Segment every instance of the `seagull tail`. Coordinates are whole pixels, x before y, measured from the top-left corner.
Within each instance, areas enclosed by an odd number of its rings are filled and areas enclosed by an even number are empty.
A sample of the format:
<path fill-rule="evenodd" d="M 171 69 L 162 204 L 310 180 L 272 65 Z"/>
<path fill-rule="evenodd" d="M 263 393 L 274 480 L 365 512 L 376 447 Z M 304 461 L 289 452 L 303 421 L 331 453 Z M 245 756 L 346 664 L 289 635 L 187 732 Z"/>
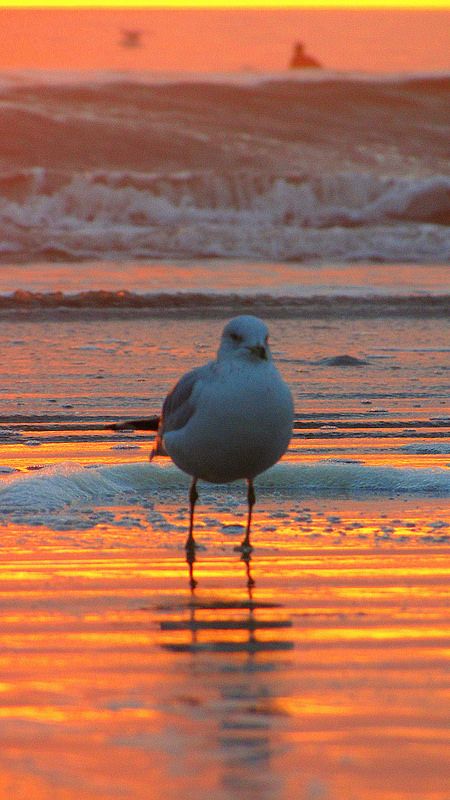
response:
<path fill-rule="evenodd" d="M 124 422 L 113 423 L 106 426 L 106 429 L 118 431 L 129 430 L 150 430 L 155 431 L 158 429 L 160 422 L 160 416 L 154 416 L 150 418 L 128 420 Z"/>

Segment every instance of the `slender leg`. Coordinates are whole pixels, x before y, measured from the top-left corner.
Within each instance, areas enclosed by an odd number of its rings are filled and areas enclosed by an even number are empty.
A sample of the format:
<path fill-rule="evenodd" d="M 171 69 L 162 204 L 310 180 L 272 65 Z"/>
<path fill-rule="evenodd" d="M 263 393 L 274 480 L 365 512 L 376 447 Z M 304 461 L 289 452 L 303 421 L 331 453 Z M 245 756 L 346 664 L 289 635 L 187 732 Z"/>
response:
<path fill-rule="evenodd" d="M 194 519 L 194 515 L 195 505 L 198 498 L 198 493 L 196 487 L 197 479 L 193 478 L 191 485 L 189 494 L 190 508 L 190 517 L 189 532 L 187 540 L 185 546 L 187 553 L 195 553 L 195 542 L 193 534 Z"/>
<path fill-rule="evenodd" d="M 243 543 L 242 541 L 241 549 L 244 554 L 250 553 L 253 549 L 250 543 L 250 533 L 253 507 L 256 499 L 255 494 L 253 482 L 251 479 L 247 479 L 248 489 L 247 493 L 248 507 L 248 512 L 246 533 Z"/>

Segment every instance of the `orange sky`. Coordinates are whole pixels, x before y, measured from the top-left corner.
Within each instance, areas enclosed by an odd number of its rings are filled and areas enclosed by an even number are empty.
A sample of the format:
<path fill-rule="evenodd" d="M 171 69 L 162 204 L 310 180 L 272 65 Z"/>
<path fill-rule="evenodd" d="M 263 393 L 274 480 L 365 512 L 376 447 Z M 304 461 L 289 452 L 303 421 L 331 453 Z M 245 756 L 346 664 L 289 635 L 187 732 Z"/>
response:
<path fill-rule="evenodd" d="M 284 70 L 294 39 L 302 39 L 311 53 L 329 68 L 365 70 L 444 70 L 450 67 L 450 10 L 314 10 L 308 9 L 208 10 L 180 9 L 1 9 L 0 13 L 0 68 L 83 69 L 134 69 L 208 71 L 226 71 L 249 67 L 260 70 Z M 118 46 L 121 28 L 137 28 L 143 30 L 143 48 L 129 49 Z"/>
<path fill-rule="evenodd" d="M 375 71 L 418 70 L 447 70 L 450 65 L 450 10 L 274 9 L 205 9 L 50 9 L 0 8 L 0 68 L 83 69 L 130 69 L 208 71 L 232 71 L 247 67 L 258 70 L 277 70 L 286 67 L 293 40 L 302 39 L 311 53 L 329 68 Z M 143 48 L 127 49 L 118 45 L 122 28 L 143 30 Z"/>

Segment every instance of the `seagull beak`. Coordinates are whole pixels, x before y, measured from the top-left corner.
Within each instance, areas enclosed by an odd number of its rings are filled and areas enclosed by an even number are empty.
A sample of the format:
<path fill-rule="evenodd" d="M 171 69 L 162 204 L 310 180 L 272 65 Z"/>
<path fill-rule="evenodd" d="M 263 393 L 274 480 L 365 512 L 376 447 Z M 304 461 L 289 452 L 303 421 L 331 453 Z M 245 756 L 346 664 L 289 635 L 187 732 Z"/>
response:
<path fill-rule="evenodd" d="M 258 358 L 262 360 L 266 360 L 268 359 L 267 350 L 265 346 L 263 345 L 254 345 L 249 348 L 249 351 Z"/>

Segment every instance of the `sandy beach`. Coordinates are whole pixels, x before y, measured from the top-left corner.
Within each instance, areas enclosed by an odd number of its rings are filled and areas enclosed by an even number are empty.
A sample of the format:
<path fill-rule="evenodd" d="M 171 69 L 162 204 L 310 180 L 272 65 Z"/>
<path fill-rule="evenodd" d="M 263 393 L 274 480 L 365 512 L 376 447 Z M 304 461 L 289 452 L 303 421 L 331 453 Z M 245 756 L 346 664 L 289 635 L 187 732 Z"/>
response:
<path fill-rule="evenodd" d="M 290 448 L 282 462 L 257 480 L 253 558 L 247 564 L 234 549 L 241 538 L 245 521 L 245 487 L 201 485 L 197 517 L 198 560 L 192 565 L 198 587 L 191 593 L 184 546 L 187 527 L 187 477 L 163 460 L 148 464 L 151 433 L 113 433 L 104 426 L 115 420 L 157 413 L 161 399 L 181 372 L 213 355 L 222 318 L 123 317 L 115 312 L 100 322 L 92 309 L 64 320 L 64 311 L 6 313 L 1 330 L 4 357 L 0 403 L 0 609 L 3 637 L 0 658 L 0 798 L 7 800 L 96 800 L 165 798 L 238 800 L 448 800 L 447 715 L 448 680 L 449 422 L 447 415 L 448 323 L 441 317 L 418 321 L 414 316 L 345 319 L 323 313 L 321 319 L 268 317 L 274 355 L 295 396 L 296 426 Z M 350 353 L 356 363 L 343 366 L 335 357 Z"/>

